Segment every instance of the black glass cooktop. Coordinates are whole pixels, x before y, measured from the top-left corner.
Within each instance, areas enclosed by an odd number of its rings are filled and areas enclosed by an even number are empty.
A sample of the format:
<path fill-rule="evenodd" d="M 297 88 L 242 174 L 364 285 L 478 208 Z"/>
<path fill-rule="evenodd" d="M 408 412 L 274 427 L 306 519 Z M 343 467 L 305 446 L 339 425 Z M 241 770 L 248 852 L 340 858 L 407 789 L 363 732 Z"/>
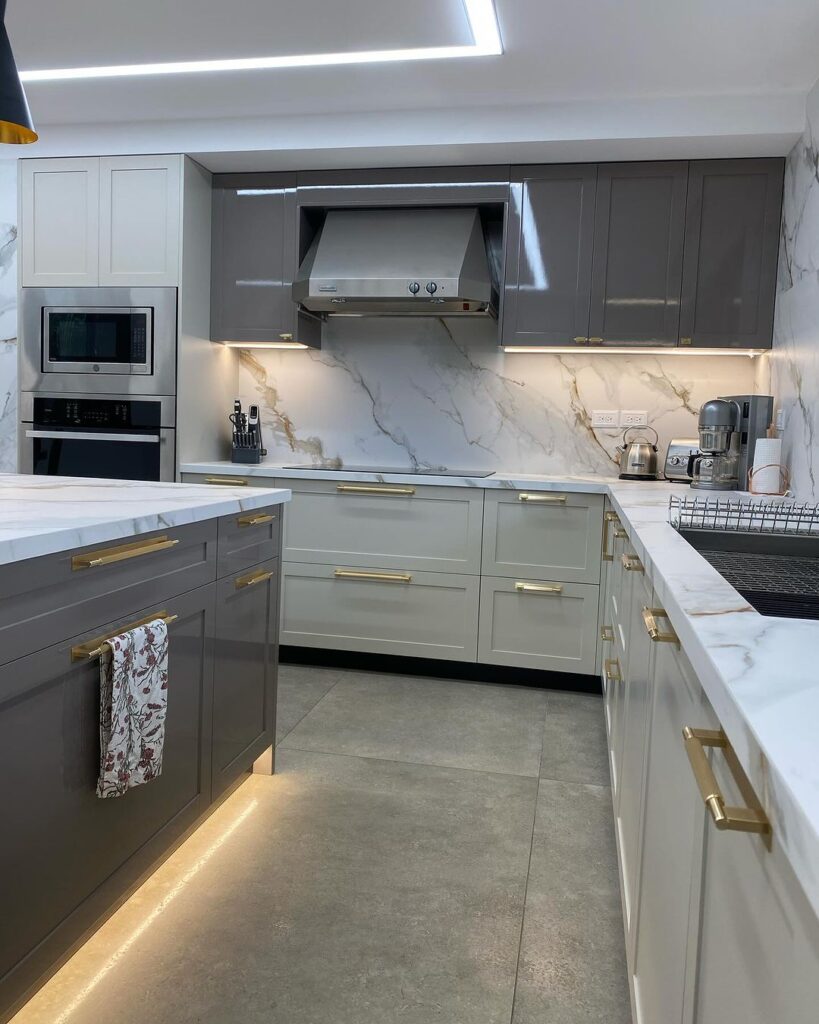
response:
<path fill-rule="evenodd" d="M 380 475 L 396 474 L 401 475 L 420 475 L 475 478 L 483 479 L 493 475 L 495 471 L 479 470 L 465 470 L 426 468 L 402 467 L 364 466 L 346 465 L 342 467 L 324 467 L 313 465 L 286 465 L 281 468 L 288 470 L 320 470 L 324 472 L 353 472 L 372 473 Z"/>

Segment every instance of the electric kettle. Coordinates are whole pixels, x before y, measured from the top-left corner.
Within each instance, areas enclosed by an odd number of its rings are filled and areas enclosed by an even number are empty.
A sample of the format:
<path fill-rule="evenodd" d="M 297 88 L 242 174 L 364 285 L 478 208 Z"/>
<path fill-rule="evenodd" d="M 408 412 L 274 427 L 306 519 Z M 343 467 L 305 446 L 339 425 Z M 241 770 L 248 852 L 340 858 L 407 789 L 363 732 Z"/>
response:
<path fill-rule="evenodd" d="M 619 478 L 624 479 L 658 480 L 657 466 L 658 462 L 658 433 L 651 427 L 628 427 L 623 433 L 623 443 L 616 448 L 619 458 Z M 654 443 L 642 436 L 638 437 L 631 441 L 627 441 L 627 434 L 632 430 L 651 431 L 654 435 Z"/>

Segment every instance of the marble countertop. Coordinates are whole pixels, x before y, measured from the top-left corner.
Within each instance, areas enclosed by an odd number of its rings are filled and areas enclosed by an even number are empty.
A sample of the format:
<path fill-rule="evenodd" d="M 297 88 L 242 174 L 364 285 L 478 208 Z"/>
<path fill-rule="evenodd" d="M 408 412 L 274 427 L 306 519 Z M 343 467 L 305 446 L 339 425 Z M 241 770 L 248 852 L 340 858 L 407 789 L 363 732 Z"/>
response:
<path fill-rule="evenodd" d="M 289 501 L 292 493 L 288 489 L 257 488 L 168 483 L 154 483 L 77 478 L 0 474 L 0 565 L 98 543 L 111 541 Z"/>

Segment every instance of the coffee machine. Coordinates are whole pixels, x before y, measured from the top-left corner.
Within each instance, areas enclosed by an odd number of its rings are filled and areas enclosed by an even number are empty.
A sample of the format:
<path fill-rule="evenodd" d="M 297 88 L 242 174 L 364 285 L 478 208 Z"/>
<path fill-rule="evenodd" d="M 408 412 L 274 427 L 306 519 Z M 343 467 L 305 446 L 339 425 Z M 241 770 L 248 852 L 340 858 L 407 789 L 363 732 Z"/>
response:
<path fill-rule="evenodd" d="M 766 436 L 772 420 L 773 410 L 773 397 L 764 395 L 741 395 L 716 398 L 703 404 L 699 413 L 699 451 L 691 455 L 688 468 L 692 488 L 708 490 L 726 490 L 747 489 L 749 471 L 752 467 L 757 440 Z"/>

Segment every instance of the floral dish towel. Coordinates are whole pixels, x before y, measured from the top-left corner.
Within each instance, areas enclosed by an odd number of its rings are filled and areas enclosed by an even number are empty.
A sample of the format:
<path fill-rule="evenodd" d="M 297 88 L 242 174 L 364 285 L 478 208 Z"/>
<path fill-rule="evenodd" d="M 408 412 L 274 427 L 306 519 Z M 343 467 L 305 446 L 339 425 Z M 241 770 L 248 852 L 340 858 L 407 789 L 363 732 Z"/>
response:
<path fill-rule="evenodd" d="M 129 789 L 151 781 L 161 775 L 167 702 L 168 666 L 168 631 L 165 621 L 158 619 L 111 638 L 104 644 L 100 664 L 100 771 L 96 795 L 101 798 L 120 797 Z"/>

